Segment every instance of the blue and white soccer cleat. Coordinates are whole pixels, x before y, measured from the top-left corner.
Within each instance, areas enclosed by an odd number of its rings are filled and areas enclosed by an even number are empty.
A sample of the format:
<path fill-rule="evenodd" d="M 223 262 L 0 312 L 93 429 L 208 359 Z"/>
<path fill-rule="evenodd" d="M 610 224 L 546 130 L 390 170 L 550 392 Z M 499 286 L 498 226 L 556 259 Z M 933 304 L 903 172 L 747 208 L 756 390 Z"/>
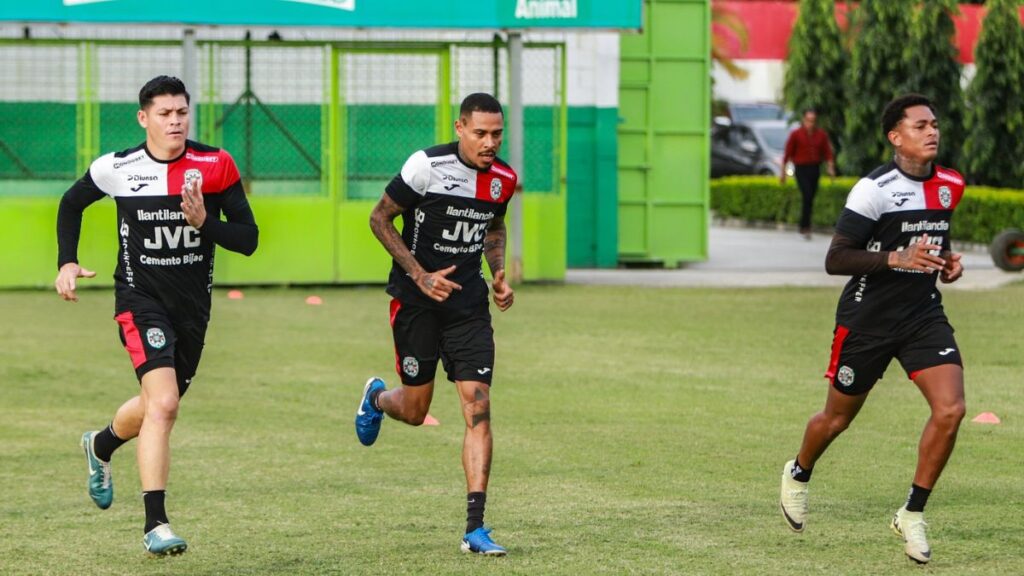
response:
<path fill-rule="evenodd" d="M 364 446 L 371 446 L 376 440 L 385 414 L 373 406 L 370 400 L 372 393 L 378 390 L 382 391 L 386 389 L 384 381 L 376 377 L 372 377 L 366 382 L 360 404 L 355 417 L 355 428 L 358 439 Z"/>
<path fill-rule="evenodd" d="M 143 542 L 148 553 L 158 556 L 181 554 L 187 550 L 187 543 L 173 532 L 169 524 L 161 524 L 144 535 Z"/>
<path fill-rule="evenodd" d="M 505 548 L 495 543 L 490 537 L 491 529 L 484 527 L 480 527 L 465 535 L 461 544 L 461 551 L 465 553 L 475 553 L 490 556 L 504 556 L 508 553 Z"/>
<path fill-rule="evenodd" d="M 93 440 L 98 431 L 91 431 L 83 434 L 81 441 L 81 445 L 85 454 L 89 470 L 88 491 L 89 495 L 95 504 L 101 509 L 106 509 L 111 506 L 113 497 L 112 477 L 110 463 L 104 462 L 96 457 L 93 448 Z"/>

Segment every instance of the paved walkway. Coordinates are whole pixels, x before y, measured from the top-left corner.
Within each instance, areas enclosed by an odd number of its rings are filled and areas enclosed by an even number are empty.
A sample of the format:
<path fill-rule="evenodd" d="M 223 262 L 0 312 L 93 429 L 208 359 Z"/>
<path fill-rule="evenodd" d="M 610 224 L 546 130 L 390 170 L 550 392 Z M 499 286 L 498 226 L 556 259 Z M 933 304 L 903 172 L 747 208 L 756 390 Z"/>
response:
<path fill-rule="evenodd" d="M 713 225 L 709 234 L 709 259 L 705 262 L 688 264 L 679 269 L 572 269 L 567 271 L 566 283 L 577 284 L 712 287 L 827 286 L 842 287 L 850 277 L 828 276 L 824 270 L 824 259 L 831 239 L 830 235 L 814 234 L 809 242 L 793 231 L 787 231 L 726 227 Z M 1024 274 L 1005 272 L 995 268 L 987 251 L 975 248 L 963 253 L 964 276 L 954 284 L 942 284 L 940 289 L 991 289 L 1024 279 Z"/>

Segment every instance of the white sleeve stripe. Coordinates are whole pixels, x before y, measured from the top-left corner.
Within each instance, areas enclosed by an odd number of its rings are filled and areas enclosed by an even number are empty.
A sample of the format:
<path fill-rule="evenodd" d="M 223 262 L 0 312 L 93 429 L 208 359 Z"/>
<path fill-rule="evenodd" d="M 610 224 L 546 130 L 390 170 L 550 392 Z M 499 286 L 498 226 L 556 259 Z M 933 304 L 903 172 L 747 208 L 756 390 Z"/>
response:
<path fill-rule="evenodd" d="M 852 189 L 848 196 L 845 207 L 865 217 L 875 221 L 879 220 L 883 209 L 879 204 L 881 196 L 878 193 L 879 189 L 875 179 L 861 178 Z M 884 178 L 889 174 L 881 176 Z"/>
<path fill-rule="evenodd" d="M 113 172 L 114 153 L 108 153 L 98 158 L 91 163 L 89 170 L 90 175 L 94 183 L 102 192 L 108 196 L 113 197 L 115 188 L 111 183 Z"/>
<path fill-rule="evenodd" d="M 427 189 L 430 183 L 430 165 L 427 157 L 424 151 L 420 150 L 410 156 L 401 169 L 401 176 L 403 181 L 415 192 L 420 195 L 425 195 Z"/>

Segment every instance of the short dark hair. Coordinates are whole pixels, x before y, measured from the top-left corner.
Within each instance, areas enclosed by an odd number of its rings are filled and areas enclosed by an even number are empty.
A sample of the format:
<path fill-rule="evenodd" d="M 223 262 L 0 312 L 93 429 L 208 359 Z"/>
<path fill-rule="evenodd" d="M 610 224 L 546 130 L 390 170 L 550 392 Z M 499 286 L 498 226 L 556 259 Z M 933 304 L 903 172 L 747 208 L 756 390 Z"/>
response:
<path fill-rule="evenodd" d="M 887 137 L 889 132 L 893 130 L 905 116 L 905 112 L 908 108 L 922 105 L 927 106 L 935 114 L 935 109 L 931 100 L 922 94 L 910 93 L 899 96 L 890 102 L 885 108 L 882 114 L 881 125 L 883 137 Z"/>
<path fill-rule="evenodd" d="M 477 111 L 491 113 L 498 113 L 503 115 L 503 111 L 501 105 L 495 97 L 486 93 L 474 93 L 465 97 L 461 104 L 459 114 L 461 118 L 471 116 L 472 112 Z"/>
<path fill-rule="evenodd" d="M 818 113 L 817 109 L 816 109 L 812 107 L 807 107 L 809 108 L 804 108 L 801 114 L 801 117 L 805 116 L 809 113 L 814 113 L 816 116 Z"/>
<path fill-rule="evenodd" d="M 186 89 L 184 84 L 180 79 L 170 76 L 162 75 L 154 78 L 147 82 L 141 89 L 139 95 L 139 101 L 140 109 L 144 110 L 152 104 L 155 97 L 165 95 L 177 96 L 178 95 L 184 95 L 186 103 L 190 103 L 190 96 Z"/>

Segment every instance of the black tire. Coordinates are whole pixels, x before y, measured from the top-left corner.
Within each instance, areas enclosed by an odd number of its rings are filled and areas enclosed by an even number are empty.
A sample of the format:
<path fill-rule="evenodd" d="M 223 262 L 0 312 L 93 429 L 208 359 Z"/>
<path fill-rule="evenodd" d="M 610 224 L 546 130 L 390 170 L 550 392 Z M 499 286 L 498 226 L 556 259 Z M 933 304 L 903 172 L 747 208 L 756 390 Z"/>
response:
<path fill-rule="evenodd" d="M 1004 271 L 1017 272 L 1024 270 L 1024 232 L 1016 229 L 1008 229 L 998 234 L 990 245 L 990 253 L 996 267 Z"/>

